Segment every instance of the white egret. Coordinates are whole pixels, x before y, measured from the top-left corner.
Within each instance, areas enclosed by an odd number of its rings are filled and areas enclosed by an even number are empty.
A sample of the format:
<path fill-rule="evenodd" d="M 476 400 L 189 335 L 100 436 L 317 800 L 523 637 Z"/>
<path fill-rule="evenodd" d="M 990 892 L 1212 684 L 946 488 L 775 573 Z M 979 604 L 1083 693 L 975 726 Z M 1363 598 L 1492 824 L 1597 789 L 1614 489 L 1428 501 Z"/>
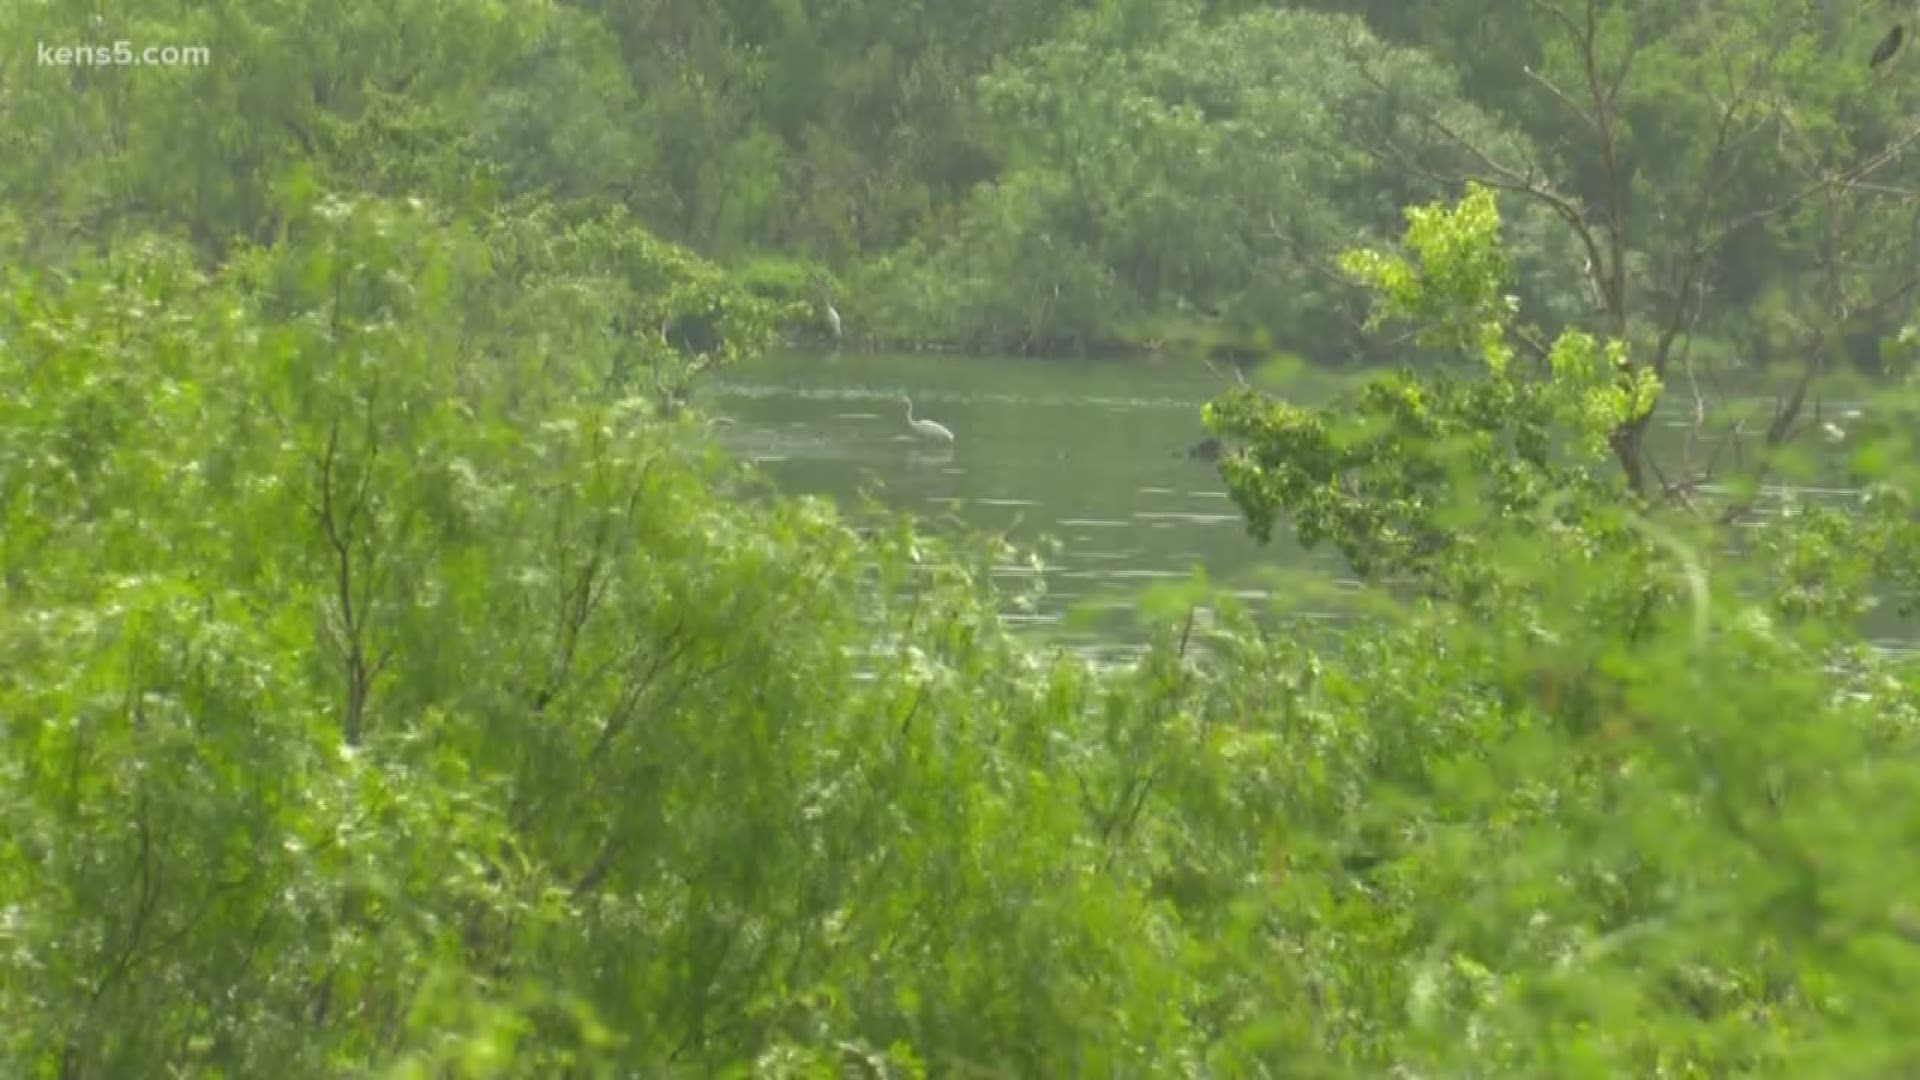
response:
<path fill-rule="evenodd" d="M 913 415 L 913 407 L 910 398 L 902 394 L 901 399 L 905 406 L 908 425 L 916 435 L 936 441 L 953 442 L 955 437 L 952 431 L 935 421 L 927 419 L 916 419 Z"/>
<path fill-rule="evenodd" d="M 830 300 L 823 301 L 825 319 L 831 334 L 836 340 L 842 336 L 842 321 L 839 313 Z"/>

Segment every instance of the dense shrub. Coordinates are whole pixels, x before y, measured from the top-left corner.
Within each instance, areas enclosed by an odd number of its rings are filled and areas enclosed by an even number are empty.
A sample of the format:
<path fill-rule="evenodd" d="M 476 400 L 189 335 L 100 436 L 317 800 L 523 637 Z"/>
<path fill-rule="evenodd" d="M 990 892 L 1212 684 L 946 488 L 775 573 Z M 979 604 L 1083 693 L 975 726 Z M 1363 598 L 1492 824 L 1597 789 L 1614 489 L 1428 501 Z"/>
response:
<path fill-rule="evenodd" d="M 532 243 L 560 226 L 462 227 L 406 207 L 338 203 L 217 275 L 165 244 L 128 246 L 100 261 L 8 277 L 0 435 L 6 609 L 0 624 L 0 917 L 0 1063 L 9 1075 L 465 1075 L 1367 1075 L 1892 1075 L 1919 1065 L 1904 1030 L 1915 957 L 1916 692 L 1908 666 L 1848 645 L 1847 622 L 1815 606 L 1778 617 L 1674 525 L 1669 537 L 1594 482 L 1571 514 L 1540 506 L 1481 521 L 1478 543 L 1399 566 L 1420 580 L 1468 560 L 1499 568 L 1472 594 L 1386 607 L 1329 651 L 1285 640 L 1224 597 L 1210 630 L 1176 616 L 1138 666 L 1101 674 L 1069 658 L 1040 659 L 1001 630 L 982 582 L 998 551 L 945 544 L 884 516 L 858 521 L 814 501 L 745 499 L 756 482 L 643 403 L 611 404 L 568 334 L 573 308 L 478 306 L 505 275 L 534 298 L 585 288 L 583 303 L 622 303 L 583 284 L 597 247 Z M 1559 400 L 1571 435 L 1635 406 L 1584 369 Z M 1835 565 L 1900 566 L 1899 545 L 1850 540 L 1827 522 L 1822 556 Z M 1397 454 L 1420 447 L 1402 414 Z"/>

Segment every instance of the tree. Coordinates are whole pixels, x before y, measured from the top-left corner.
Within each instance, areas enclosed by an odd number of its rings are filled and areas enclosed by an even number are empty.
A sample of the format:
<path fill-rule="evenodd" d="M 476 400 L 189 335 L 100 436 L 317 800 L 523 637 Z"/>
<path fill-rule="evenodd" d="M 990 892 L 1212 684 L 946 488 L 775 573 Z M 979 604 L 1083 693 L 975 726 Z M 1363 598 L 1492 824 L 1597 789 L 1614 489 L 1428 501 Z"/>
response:
<path fill-rule="evenodd" d="M 1531 199 L 1552 211 L 1577 241 L 1593 299 L 1588 323 L 1598 334 L 1629 344 L 1628 365 L 1694 394 L 1695 429 L 1677 461 L 1664 464 L 1647 446 L 1651 412 L 1626 421 L 1611 436 L 1614 456 L 1635 493 L 1689 503 L 1730 451 L 1757 440 L 1762 464 L 1801 432 L 1823 376 L 1899 317 L 1920 284 L 1920 200 L 1906 190 L 1920 125 L 1901 119 L 1896 99 L 1867 93 L 1868 72 L 1835 59 L 1869 22 L 1816 4 L 1795 20 L 1765 1 L 1714 5 L 1615 3 L 1605 0 L 1530 0 L 1507 18 L 1507 31 L 1534 46 L 1477 62 L 1512 65 L 1511 85 L 1530 88 L 1526 126 L 1546 154 L 1496 148 L 1429 109 L 1419 113 L 1428 127 L 1472 156 L 1471 167 L 1445 175 L 1417 162 L 1400 139 L 1382 130 L 1368 142 L 1371 152 L 1435 179 L 1472 180 Z M 1731 364 L 1773 368 L 1782 361 L 1797 368 L 1765 422 L 1708 403 L 1694 388 Z"/>
<path fill-rule="evenodd" d="M 1353 18 L 1264 9 L 1214 20 L 1185 5 L 1159 4 L 1096 10 L 1072 21 L 1055 41 L 1012 58 L 982 84 L 982 104 L 997 121 L 1011 162 L 1005 175 L 978 191 L 951 237 L 930 238 L 880 267 L 871 279 L 905 335 L 914 327 L 996 348 L 1070 350 L 1173 337 L 1220 340 L 1247 352 L 1273 346 L 1324 356 L 1365 357 L 1360 297 L 1332 262 L 1343 245 L 1396 227 L 1399 207 L 1439 192 L 1426 178 L 1377 166 L 1346 141 L 1352 128 L 1398 124 L 1408 101 L 1443 109 L 1450 125 L 1495 145 L 1508 137 L 1497 124 L 1459 99 L 1446 72 L 1412 50 L 1386 49 Z M 1558 255 L 1521 240 L 1515 255 L 1528 270 L 1521 287 L 1536 303 L 1564 306 L 1575 280 Z M 1456 147 L 1426 130 L 1402 127 L 1409 151 L 1439 169 L 1467 163 Z M 1372 57 L 1388 75 L 1371 85 L 1354 71 L 1360 57 Z"/>

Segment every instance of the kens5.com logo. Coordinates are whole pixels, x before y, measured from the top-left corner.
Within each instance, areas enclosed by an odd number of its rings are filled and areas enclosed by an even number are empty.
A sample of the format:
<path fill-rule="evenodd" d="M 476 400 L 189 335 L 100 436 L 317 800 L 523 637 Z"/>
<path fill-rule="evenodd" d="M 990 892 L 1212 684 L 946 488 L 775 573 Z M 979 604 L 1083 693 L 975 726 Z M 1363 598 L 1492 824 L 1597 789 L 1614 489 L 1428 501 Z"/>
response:
<path fill-rule="evenodd" d="M 51 45 L 45 42 L 37 43 L 36 59 L 39 64 L 49 66 L 202 66 L 211 63 L 211 48 L 204 46 L 153 46 L 138 48 L 128 41 L 117 41 L 109 45 Z"/>

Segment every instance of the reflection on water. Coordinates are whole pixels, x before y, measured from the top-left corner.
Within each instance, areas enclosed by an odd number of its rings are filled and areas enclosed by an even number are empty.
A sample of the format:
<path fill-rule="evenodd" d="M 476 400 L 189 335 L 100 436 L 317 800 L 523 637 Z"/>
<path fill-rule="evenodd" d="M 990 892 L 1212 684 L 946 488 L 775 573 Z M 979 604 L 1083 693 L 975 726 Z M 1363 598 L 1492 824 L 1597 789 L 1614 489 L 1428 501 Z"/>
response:
<path fill-rule="evenodd" d="M 1244 600 L 1264 599 L 1261 570 L 1309 570 L 1327 584 L 1354 585 L 1330 550 L 1303 552 L 1282 529 L 1266 548 L 1250 539 L 1211 463 L 1187 458 L 1182 451 L 1204 435 L 1199 407 L 1226 387 L 1219 377 L 1197 362 L 1079 364 L 984 358 L 842 357 L 771 359 L 714 388 L 704 407 L 734 422 L 715 428 L 717 437 L 738 456 L 759 463 L 785 488 L 851 500 L 864 492 L 894 506 L 936 517 L 951 516 L 1018 542 L 1059 541 L 1045 568 L 998 566 L 993 575 L 1019 588 L 1043 583 L 1045 592 L 1031 610 L 1009 610 L 1007 620 L 1071 647 L 1115 658 L 1143 636 L 1129 615 L 1131 599 L 1145 586 L 1185 577 L 1196 567 Z M 1772 486 L 1763 493 L 1762 507 L 1804 502 L 1850 503 L 1859 497 L 1854 488 Z M 909 432 L 898 397 L 910 395 L 918 418 L 935 420 L 955 432 L 954 443 L 930 443 Z M 1326 400 L 1332 386 L 1286 388 L 1296 401 Z M 1339 618 L 1332 610 L 1307 610 L 1298 617 L 1318 621 Z M 1094 619 L 1068 617 L 1075 607 L 1106 609 Z M 1667 430 L 1691 426 L 1678 416 L 1661 418 Z"/>

